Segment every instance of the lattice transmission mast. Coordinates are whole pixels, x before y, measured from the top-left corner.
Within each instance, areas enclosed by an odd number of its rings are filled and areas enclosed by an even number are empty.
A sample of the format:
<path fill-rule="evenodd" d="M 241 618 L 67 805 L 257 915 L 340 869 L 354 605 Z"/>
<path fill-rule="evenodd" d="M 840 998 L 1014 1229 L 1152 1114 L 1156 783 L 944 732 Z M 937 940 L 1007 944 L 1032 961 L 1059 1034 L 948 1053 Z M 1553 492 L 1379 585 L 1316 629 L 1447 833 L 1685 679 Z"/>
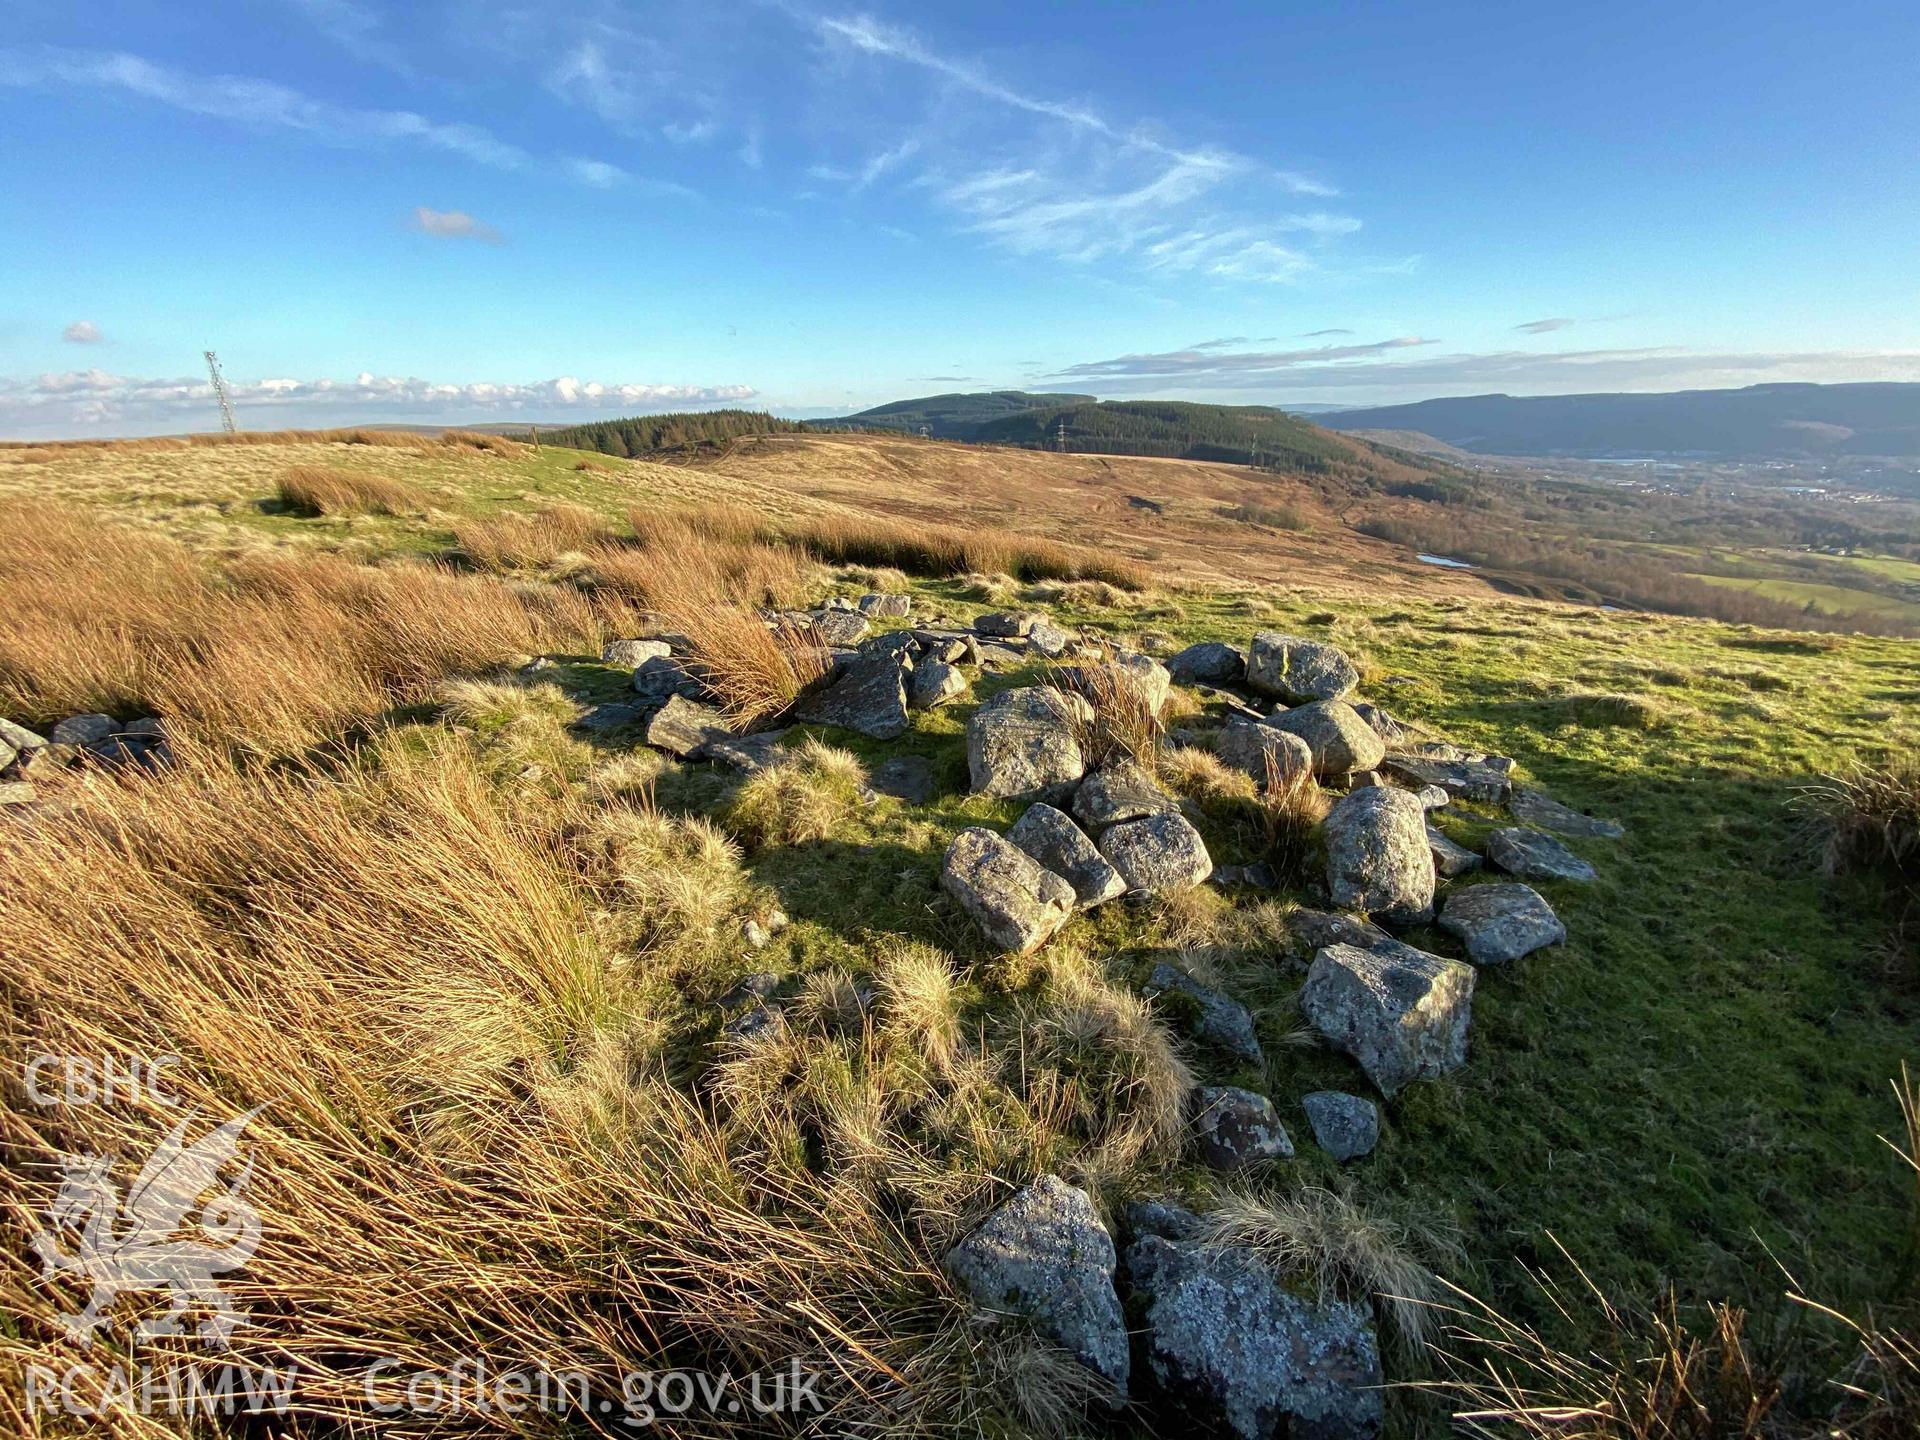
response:
<path fill-rule="evenodd" d="M 234 434 L 237 430 L 228 388 L 223 375 L 217 355 L 214 351 L 209 350 L 204 353 L 215 395 L 219 403 L 224 433 Z"/>

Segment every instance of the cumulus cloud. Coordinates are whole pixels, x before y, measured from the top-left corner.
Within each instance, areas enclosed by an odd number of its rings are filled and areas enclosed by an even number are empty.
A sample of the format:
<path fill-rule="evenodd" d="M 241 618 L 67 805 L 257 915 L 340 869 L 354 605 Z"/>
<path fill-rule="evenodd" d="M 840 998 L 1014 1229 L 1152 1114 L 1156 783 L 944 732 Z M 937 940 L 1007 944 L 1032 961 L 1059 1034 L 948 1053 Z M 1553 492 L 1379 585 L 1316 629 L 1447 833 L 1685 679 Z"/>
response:
<path fill-rule="evenodd" d="M 415 207 L 410 221 L 411 227 L 420 233 L 441 238 L 471 239 L 494 245 L 504 244 L 503 236 L 493 227 L 465 212 L 456 210 L 441 211 L 425 206 Z"/>
<path fill-rule="evenodd" d="M 65 327 L 61 336 L 66 342 L 80 344 L 95 344 L 102 343 L 105 337 L 100 329 L 94 322 L 87 320 L 76 320 Z"/>
<path fill-rule="evenodd" d="M 1515 331 L 1533 334 L 1549 333 L 1572 326 L 1578 322 L 1573 317 L 1551 317 L 1523 323 L 1512 327 Z"/>
<path fill-rule="evenodd" d="M 1111 359 L 1075 364 L 1055 373 L 1058 378 L 1078 380 L 1169 381 L 1246 384 L 1309 366 L 1321 366 L 1392 351 L 1435 344 L 1433 339 L 1411 336 L 1360 344 L 1285 351 L 1230 351 L 1217 348 L 1225 342 L 1212 342 L 1182 351 L 1130 354 Z"/>
<path fill-rule="evenodd" d="M 350 380 L 277 378 L 228 381 L 237 417 L 246 429 L 345 425 L 372 420 L 402 420 L 428 423 L 629 413 L 738 403 L 759 393 L 751 386 L 582 381 L 569 375 L 531 383 L 497 382 L 449 383 L 363 372 Z M 208 428 L 218 416 L 211 386 L 206 377 L 138 378 L 92 369 L 0 380 L 0 433 L 23 438 L 163 432 Z"/>

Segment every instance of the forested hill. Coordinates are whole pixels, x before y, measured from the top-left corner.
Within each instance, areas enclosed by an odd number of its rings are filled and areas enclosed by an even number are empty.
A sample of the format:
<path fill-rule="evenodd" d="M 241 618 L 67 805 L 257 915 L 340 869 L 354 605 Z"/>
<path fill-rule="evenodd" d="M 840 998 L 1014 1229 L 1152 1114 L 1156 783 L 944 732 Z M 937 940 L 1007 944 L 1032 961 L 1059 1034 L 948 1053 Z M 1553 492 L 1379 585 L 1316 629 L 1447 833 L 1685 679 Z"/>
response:
<path fill-rule="evenodd" d="M 637 457 L 673 448 L 720 443 L 748 435 L 807 432 L 811 427 L 807 423 L 777 418 L 767 413 L 733 409 L 698 412 L 684 412 L 626 418 L 542 431 L 540 437 L 544 443 L 624 457 Z"/>
<path fill-rule="evenodd" d="M 1066 450 L 1078 452 L 1136 455 L 1255 464 L 1284 470 L 1323 473 L 1359 458 L 1369 447 L 1280 410 L 1262 406 L 1225 406 L 1163 401 L 1129 401 L 1037 407 L 979 426 L 967 437 L 975 442 L 1049 448 L 1059 443 L 1063 424 Z"/>
<path fill-rule="evenodd" d="M 999 391 L 945 394 L 892 402 L 845 417 L 815 422 L 824 429 L 882 429 L 925 434 L 936 439 L 969 440 L 981 425 L 1038 407 L 1092 403 L 1096 397 L 1074 393 L 1035 393 L 1007 390 Z"/>

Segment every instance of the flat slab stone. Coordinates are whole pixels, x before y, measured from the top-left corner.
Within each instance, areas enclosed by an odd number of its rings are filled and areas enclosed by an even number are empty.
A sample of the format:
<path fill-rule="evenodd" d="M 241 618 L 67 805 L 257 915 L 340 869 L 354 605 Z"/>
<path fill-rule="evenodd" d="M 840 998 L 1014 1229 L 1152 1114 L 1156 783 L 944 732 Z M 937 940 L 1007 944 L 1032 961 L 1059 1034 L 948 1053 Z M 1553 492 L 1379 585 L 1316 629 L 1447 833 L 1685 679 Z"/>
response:
<path fill-rule="evenodd" d="M 1488 803 L 1505 803 L 1512 791 L 1514 762 L 1511 758 L 1466 750 L 1443 742 L 1397 746 L 1380 764 L 1389 775 L 1417 786 L 1435 785 L 1457 798 Z"/>
<path fill-rule="evenodd" d="M 1571 808 L 1537 790 L 1516 785 L 1508 801 L 1508 808 L 1515 818 L 1530 826 L 1577 838 L 1599 838 L 1616 839 L 1625 836 L 1625 827 L 1620 822 L 1589 815 Z"/>
<path fill-rule="evenodd" d="M 1484 862 L 1480 855 L 1459 845 L 1430 823 L 1426 828 L 1426 835 L 1436 873 L 1439 877 L 1449 879 L 1481 869 Z"/>
<path fill-rule="evenodd" d="M 1543 832 L 1520 827 L 1513 827 L 1492 832 L 1487 841 L 1487 857 L 1502 870 L 1526 879 L 1589 882 L 1596 880 L 1598 873 L 1593 866 L 1557 839 Z"/>
<path fill-rule="evenodd" d="M 585 712 L 573 722 L 572 728 L 588 734 L 605 734 L 640 725 L 652 711 L 649 707 L 637 704 L 609 703 L 595 706 Z"/>
<path fill-rule="evenodd" d="M 1160 1008 L 1194 1034 L 1236 1058 L 1258 1065 L 1263 1056 L 1251 1015 L 1245 1006 L 1225 993 L 1207 985 L 1171 963 L 1163 961 L 1155 964 L 1142 991 L 1147 998 L 1163 1002 Z"/>
<path fill-rule="evenodd" d="M 862 652 L 847 664 L 841 674 L 826 687 L 802 699 L 793 712 L 796 718 L 807 722 L 836 726 L 879 740 L 895 739 L 909 728 L 903 669 L 897 657 L 889 654 Z"/>
<path fill-rule="evenodd" d="M 685 759 L 711 741 L 721 741 L 730 738 L 721 712 L 715 708 L 697 703 L 679 695 L 672 695 L 645 722 L 641 737 L 646 744 Z"/>
<path fill-rule="evenodd" d="M 1315 1091 L 1303 1096 L 1301 1102 L 1318 1145 L 1335 1160 L 1343 1162 L 1365 1156 L 1374 1149 L 1378 1141 L 1379 1119 L 1377 1105 L 1364 1097 L 1338 1091 Z"/>
<path fill-rule="evenodd" d="M 1497 882 L 1456 889 L 1447 898 L 1438 920 L 1440 927 L 1460 938 L 1474 964 L 1486 965 L 1510 962 L 1545 946 L 1563 943 L 1568 932 L 1545 899 L 1525 884 Z"/>
<path fill-rule="evenodd" d="M 1193 1095 L 1193 1124 L 1198 1151 L 1208 1167 L 1220 1171 L 1234 1171 L 1262 1161 L 1293 1158 L 1294 1148 L 1269 1097 L 1236 1087 L 1199 1087 Z"/>
<path fill-rule="evenodd" d="M 691 758 L 727 764 L 750 775 L 775 763 L 787 755 L 781 743 L 789 731 L 781 729 L 742 736 L 728 736 L 706 742 Z"/>
<path fill-rule="evenodd" d="M 1178 802 L 1138 765 L 1129 760 L 1109 763 L 1086 775 L 1074 795 L 1072 810 L 1077 819 L 1094 829 L 1113 824 L 1177 810 Z"/>
<path fill-rule="evenodd" d="M 1126 882 L 1099 851 L 1090 837 L 1065 813 L 1045 803 L 1035 803 L 1010 827 L 1006 838 L 1052 872 L 1067 880 L 1077 895 L 1079 909 L 1092 908 L 1126 892 Z"/>
<path fill-rule="evenodd" d="M 1037 948 L 1071 916 L 1078 901 L 1072 886 L 1002 836 L 976 826 L 959 832 L 950 845 L 942 863 L 941 884 L 993 943 L 1004 950 L 1025 953 Z"/>
<path fill-rule="evenodd" d="M 1169 813 L 1113 825 L 1103 832 L 1098 842 L 1101 851 L 1125 881 L 1129 890 L 1163 895 L 1189 889 L 1205 881 L 1214 867 L 1199 832 L 1179 813 Z"/>
<path fill-rule="evenodd" d="M 1475 974 L 1469 966 L 1397 944 L 1389 954 L 1336 943 L 1317 953 L 1301 993 L 1301 1007 L 1308 1021 L 1331 1045 L 1355 1059 L 1381 1093 L 1390 1097 L 1413 1081 L 1439 1077 L 1465 1061 Z"/>

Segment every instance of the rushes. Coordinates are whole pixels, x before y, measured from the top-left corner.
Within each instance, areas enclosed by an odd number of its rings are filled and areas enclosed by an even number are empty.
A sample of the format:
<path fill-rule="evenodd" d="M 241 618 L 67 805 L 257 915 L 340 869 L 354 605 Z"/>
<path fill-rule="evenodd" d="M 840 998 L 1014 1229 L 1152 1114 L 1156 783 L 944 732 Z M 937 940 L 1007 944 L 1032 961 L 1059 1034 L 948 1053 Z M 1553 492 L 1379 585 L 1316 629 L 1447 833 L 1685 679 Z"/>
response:
<path fill-rule="evenodd" d="M 1090 721 L 1076 716 L 1076 737 L 1091 769 L 1118 760 L 1129 760 L 1151 773 L 1158 768 L 1164 728 L 1146 683 L 1113 659 L 1086 663 L 1054 665 L 1049 678 L 1053 685 L 1086 701 L 1091 713 Z"/>
<path fill-rule="evenodd" d="M 452 529 L 462 555 L 477 568 L 495 573 L 551 567 L 563 556 L 578 554 L 611 537 L 611 528 L 597 514 L 582 507 L 562 503 L 544 508 L 532 514 L 508 513 L 489 519 L 457 520 Z"/>
<path fill-rule="evenodd" d="M 1252 802 L 1264 858 L 1283 882 L 1293 882 L 1306 872 L 1314 856 L 1320 827 L 1332 807 L 1310 767 L 1290 767 L 1281 765 L 1274 750 L 1264 752 L 1264 784 Z"/>
<path fill-rule="evenodd" d="M 289 469 L 277 483 L 277 495 L 282 505 L 293 513 L 311 516 L 336 516 L 360 514 L 395 515 L 424 508 L 426 500 L 416 489 L 389 478 L 319 466 L 299 466 Z"/>
<path fill-rule="evenodd" d="M 1920 762 L 1906 756 L 1878 766 L 1859 765 L 1801 790 L 1794 798 L 1819 849 L 1824 872 L 1830 876 L 1852 870 L 1882 869 L 1911 883 L 1920 882 Z"/>

